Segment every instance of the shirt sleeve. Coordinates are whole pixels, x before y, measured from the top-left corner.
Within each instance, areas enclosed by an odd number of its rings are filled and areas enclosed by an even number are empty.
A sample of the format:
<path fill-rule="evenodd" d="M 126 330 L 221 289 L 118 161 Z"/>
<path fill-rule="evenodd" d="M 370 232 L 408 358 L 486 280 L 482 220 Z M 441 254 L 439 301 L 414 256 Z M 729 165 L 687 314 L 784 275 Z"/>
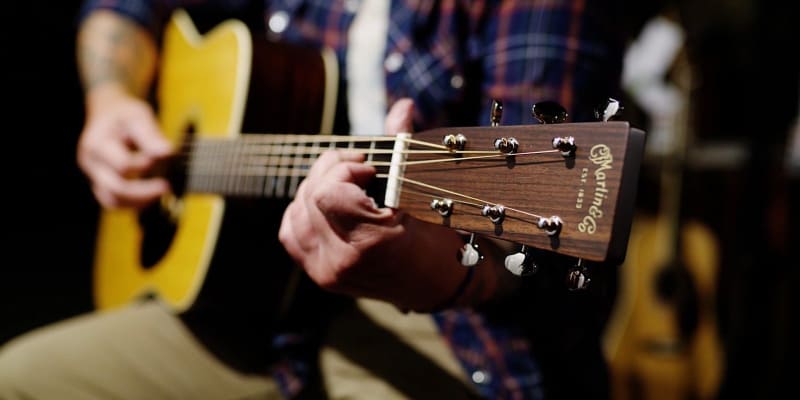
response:
<path fill-rule="evenodd" d="M 167 10 L 164 3 L 166 2 L 150 0 L 85 0 L 82 4 L 79 14 L 79 21 L 83 20 L 93 12 L 101 9 L 113 11 L 123 16 L 128 17 L 147 29 L 154 33 L 158 33 L 158 28 L 163 21 L 164 14 Z"/>
<path fill-rule="evenodd" d="M 257 10 L 256 17 L 260 18 L 264 9 L 253 6 L 257 3 L 246 0 L 219 0 L 215 1 L 207 0 L 84 0 L 80 9 L 78 17 L 79 23 L 92 12 L 100 9 L 113 11 L 134 21 L 141 26 L 153 33 L 155 37 L 159 37 L 163 28 L 173 11 L 179 8 L 184 8 L 194 17 L 198 17 L 202 20 L 218 21 L 225 17 L 252 17 L 251 13 Z"/>

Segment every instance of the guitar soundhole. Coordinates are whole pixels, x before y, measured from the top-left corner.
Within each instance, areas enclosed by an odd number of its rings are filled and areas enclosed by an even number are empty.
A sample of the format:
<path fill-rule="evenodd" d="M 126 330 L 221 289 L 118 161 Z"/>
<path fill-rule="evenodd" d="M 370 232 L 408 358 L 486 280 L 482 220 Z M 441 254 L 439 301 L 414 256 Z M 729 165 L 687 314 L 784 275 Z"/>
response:
<path fill-rule="evenodd" d="M 157 203 L 142 210 L 139 215 L 139 222 L 143 233 L 141 251 L 141 263 L 144 268 L 151 268 L 165 255 L 171 244 L 178 226 L 171 221 L 168 212 Z"/>
<path fill-rule="evenodd" d="M 180 197 L 185 193 L 186 179 L 187 154 L 196 130 L 193 124 L 188 123 L 184 130 L 183 141 L 181 148 L 174 156 L 157 165 L 153 170 L 152 174 L 166 177 L 170 183 L 173 194 L 143 209 L 139 214 L 139 222 L 142 233 L 141 258 L 142 267 L 146 269 L 153 267 L 160 261 L 169 249 L 176 233 L 180 210 L 179 205 L 181 201 Z"/>
<path fill-rule="evenodd" d="M 697 291 L 691 276 L 685 266 L 673 262 L 673 264 L 666 266 L 660 270 L 655 278 L 656 294 L 660 300 L 673 305 L 678 310 L 677 317 L 677 323 L 682 338 L 690 338 L 696 329 L 699 322 L 699 307 Z"/>

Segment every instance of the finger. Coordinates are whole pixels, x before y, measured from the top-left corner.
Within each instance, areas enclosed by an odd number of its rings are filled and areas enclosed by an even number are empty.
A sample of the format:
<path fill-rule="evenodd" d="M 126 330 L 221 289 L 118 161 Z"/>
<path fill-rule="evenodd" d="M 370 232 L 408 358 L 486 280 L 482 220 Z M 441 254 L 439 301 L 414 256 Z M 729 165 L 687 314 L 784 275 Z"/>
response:
<path fill-rule="evenodd" d="M 362 188 L 375 176 L 376 171 L 375 167 L 360 162 L 344 161 L 336 164 L 329 168 L 322 177 L 327 182 L 335 181 L 340 182 L 348 182 L 353 183 Z"/>
<path fill-rule="evenodd" d="M 308 214 L 310 222 L 316 226 L 327 227 L 330 231 L 320 230 L 323 235 L 328 232 L 329 236 L 322 235 L 324 240 L 331 246 L 338 241 L 351 242 L 354 235 L 360 235 L 365 228 L 394 225 L 394 210 L 387 208 L 378 208 L 372 198 L 367 195 L 362 188 L 352 183 L 329 181 L 319 186 L 311 195 L 308 204 Z"/>
<path fill-rule="evenodd" d="M 291 244 L 295 252 L 310 253 L 316 248 L 316 228 L 311 224 L 308 216 L 306 204 L 304 202 L 296 200 L 289 204 L 284 213 L 279 231 L 279 239 L 284 240 Z"/>
<path fill-rule="evenodd" d="M 150 204 L 161 196 L 165 194 L 169 191 L 169 184 L 164 178 L 136 179 L 125 179 L 118 175 L 113 171 L 107 168 L 101 168 L 94 172 L 93 181 L 97 191 L 103 194 L 102 198 L 105 205 L 116 207 L 129 207 L 140 208 Z"/>
<path fill-rule="evenodd" d="M 339 263 L 338 260 L 348 260 L 354 250 L 347 248 L 346 244 L 338 239 L 319 209 L 309 203 L 296 200 L 285 211 L 279 231 L 279 239 L 289 255 L 295 260 L 296 264 L 305 270 L 309 277 L 321 287 L 330 290 L 337 290 L 340 284 L 338 275 L 346 263 Z"/>
<path fill-rule="evenodd" d="M 88 150 L 88 156 L 91 161 L 89 165 L 97 166 L 104 165 L 113 170 L 121 177 L 132 177 L 139 176 L 151 168 L 157 159 L 145 154 L 131 151 L 123 142 L 114 140 L 107 140 L 101 145 Z"/>
<path fill-rule="evenodd" d="M 304 208 L 300 202 L 294 201 L 286 209 L 283 215 L 278 235 L 279 240 L 289 254 L 300 266 L 304 266 L 304 256 L 314 249 L 301 245 L 304 243 L 310 243 L 313 238 L 309 229 L 304 232 L 299 231 L 304 227 L 309 228 L 310 226 L 307 222 L 307 218 L 302 216 Z"/>
<path fill-rule="evenodd" d="M 414 105 L 413 100 L 406 98 L 402 98 L 393 104 L 389 111 L 385 120 L 385 133 L 388 135 L 395 135 L 399 133 L 409 133 L 413 132 L 413 115 Z"/>
<path fill-rule="evenodd" d="M 131 112 L 134 114 L 128 126 L 127 135 L 137 149 L 143 153 L 151 157 L 160 158 L 169 155 L 172 151 L 172 145 L 166 138 L 159 128 L 152 110 L 146 104 L 142 104 Z"/>
<path fill-rule="evenodd" d="M 341 150 L 326 150 L 315 160 L 309 173 L 307 179 L 311 179 L 316 178 L 324 174 L 338 164 L 342 162 L 363 162 L 363 155 L 357 152 Z"/>

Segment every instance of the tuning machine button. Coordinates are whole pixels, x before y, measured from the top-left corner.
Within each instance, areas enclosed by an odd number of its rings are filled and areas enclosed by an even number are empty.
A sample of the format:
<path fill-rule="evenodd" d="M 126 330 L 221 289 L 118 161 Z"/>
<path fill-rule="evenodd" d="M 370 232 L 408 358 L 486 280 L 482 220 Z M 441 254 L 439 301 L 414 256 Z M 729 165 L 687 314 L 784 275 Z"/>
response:
<path fill-rule="evenodd" d="M 580 291 L 586 289 L 591 281 L 591 279 L 588 273 L 588 268 L 583 265 L 583 260 L 578 258 L 577 264 L 569 269 L 567 273 L 567 277 L 566 281 L 567 287 L 570 291 Z"/>
<path fill-rule="evenodd" d="M 604 122 L 615 119 L 620 116 L 623 109 L 619 101 L 613 98 L 608 98 L 606 101 L 595 109 L 595 116 L 597 120 Z"/>
<path fill-rule="evenodd" d="M 568 114 L 565 108 L 556 102 L 552 101 L 536 102 L 532 107 L 531 112 L 534 118 L 541 122 L 543 124 L 553 124 L 562 123 L 566 121 Z"/>
<path fill-rule="evenodd" d="M 505 258 L 504 263 L 506 269 L 516 276 L 526 276 L 531 275 L 537 272 L 538 266 L 534 261 L 526 245 L 523 244 L 519 252 L 510 254 Z"/>
<path fill-rule="evenodd" d="M 470 236 L 469 242 L 463 245 L 459 251 L 458 258 L 463 266 L 468 267 L 473 267 L 484 258 L 481 254 L 478 249 L 479 245 L 474 241 L 476 235 L 472 234 Z"/>
<path fill-rule="evenodd" d="M 490 122 L 492 127 L 499 126 L 501 119 L 503 110 L 503 106 L 501 101 L 494 99 L 493 98 L 490 113 Z"/>

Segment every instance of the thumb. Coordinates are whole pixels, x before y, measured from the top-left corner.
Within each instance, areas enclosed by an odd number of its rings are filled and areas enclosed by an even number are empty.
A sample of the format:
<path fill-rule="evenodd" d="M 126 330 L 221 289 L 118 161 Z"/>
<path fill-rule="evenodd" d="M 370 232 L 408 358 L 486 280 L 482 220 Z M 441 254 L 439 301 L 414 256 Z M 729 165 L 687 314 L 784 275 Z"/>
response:
<path fill-rule="evenodd" d="M 414 102 L 409 98 L 401 98 L 392 105 L 385 120 L 385 134 L 390 135 L 395 135 L 399 133 L 411 133 L 413 130 L 413 118 Z"/>
<path fill-rule="evenodd" d="M 172 145 L 160 130 L 154 114 L 149 110 L 143 110 L 131 124 L 129 134 L 130 138 L 141 151 L 153 157 L 163 157 L 169 154 L 172 150 Z"/>

